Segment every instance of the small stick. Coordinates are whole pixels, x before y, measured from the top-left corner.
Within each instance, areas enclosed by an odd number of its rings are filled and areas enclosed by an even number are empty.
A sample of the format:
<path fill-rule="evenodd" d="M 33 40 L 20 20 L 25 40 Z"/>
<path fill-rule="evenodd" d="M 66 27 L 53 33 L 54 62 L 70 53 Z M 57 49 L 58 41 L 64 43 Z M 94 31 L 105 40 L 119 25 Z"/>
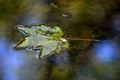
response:
<path fill-rule="evenodd" d="M 67 40 L 75 40 L 86 41 L 99 41 L 101 40 L 93 39 L 86 39 L 74 38 L 64 38 Z"/>

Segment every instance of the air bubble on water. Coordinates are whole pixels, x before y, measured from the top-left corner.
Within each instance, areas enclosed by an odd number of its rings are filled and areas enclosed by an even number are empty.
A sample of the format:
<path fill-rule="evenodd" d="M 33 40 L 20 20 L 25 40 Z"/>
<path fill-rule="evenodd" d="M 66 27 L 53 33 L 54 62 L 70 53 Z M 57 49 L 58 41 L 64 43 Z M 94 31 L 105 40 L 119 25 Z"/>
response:
<path fill-rule="evenodd" d="M 69 13 L 62 13 L 62 17 L 65 18 L 71 18 L 72 15 Z"/>

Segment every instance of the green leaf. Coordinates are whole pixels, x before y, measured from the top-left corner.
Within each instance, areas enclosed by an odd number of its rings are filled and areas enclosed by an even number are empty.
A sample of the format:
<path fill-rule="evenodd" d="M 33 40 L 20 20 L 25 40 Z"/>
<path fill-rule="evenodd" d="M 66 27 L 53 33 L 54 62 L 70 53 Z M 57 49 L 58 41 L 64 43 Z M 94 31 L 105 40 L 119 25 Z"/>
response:
<path fill-rule="evenodd" d="M 59 6 L 55 5 L 55 3 L 51 3 L 50 6 L 56 9 L 58 9 L 58 7 Z"/>
<path fill-rule="evenodd" d="M 54 52 L 54 53 L 58 53 L 61 52 L 62 48 L 68 48 L 68 43 L 66 39 L 62 38 L 63 34 L 62 30 L 57 26 L 53 27 L 54 28 L 48 27 L 44 25 L 37 26 L 33 25 L 34 26 L 26 27 L 18 27 L 18 30 L 21 30 L 30 36 L 26 36 L 24 40 L 25 41 L 23 41 L 19 44 L 17 44 L 17 48 L 26 48 L 31 47 L 32 49 L 36 49 L 35 48 L 40 46 L 41 48 L 42 46 L 42 49 L 38 49 L 41 50 L 40 53 L 41 54 L 40 57 L 43 57 L 48 55 Z"/>
<path fill-rule="evenodd" d="M 30 46 L 33 47 L 42 46 L 48 41 L 47 37 L 48 38 L 47 36 L 37 35 L 34 36 L 26 37 L 24 41 L 16 47 L 21 48 L 25 48 L 29 46 L 30 48 Z"/>
<path fill-rule="evenodd" d="M 51 41 L 49 42 L 45 45 L 44 45 L 42 49 L 41 56 L 39 57 L 41 57 L 51 54 L 56 51 L 57 48 L 59 43 L 58 41 Z"/>
<path fill-rule="evenodd" d="M 30 35 L 31 36 L 32 36 L 36 35 L 35 30 L 38 28 L 36 27 L 37 28 L 31 27 L 32 28 L 28 27 L 17 27 L 19 31 L 20 30 Z"/>

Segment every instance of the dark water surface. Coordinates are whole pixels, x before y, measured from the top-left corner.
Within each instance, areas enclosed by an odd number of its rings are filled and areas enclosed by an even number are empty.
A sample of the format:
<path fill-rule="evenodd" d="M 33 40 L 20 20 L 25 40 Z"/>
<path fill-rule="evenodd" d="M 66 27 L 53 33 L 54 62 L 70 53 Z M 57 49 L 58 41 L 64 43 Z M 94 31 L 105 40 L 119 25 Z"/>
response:
<path fill-rule="evenodd" d="M 21 1 L 9 0 L 9 2 L 2 0 L 0 0 L 0 4 L 4 4 L 0 8 L 0 80 L 119 80 L 120 78 L 120 24 L 119 3 L 116 1 L 100 0 L 102 1 L 94 0 L 72 0 L 66 1 L 68 0 L 50 0 L 52 1 L 46 0 L 25 0 Z M 56 26 L 54 25 L 60 26 L 60 27 L 66 35 L 65 36 L 69 38 L 93 39 L 98 39 L 101 41 L 80 41 L 68 40 L 70 48 L 64 50 L 63 54 L 57 55 L 53 55 L 45 58 L 39 59 L 38 60 L 37 56 L 39 52 L 30 50 L 16 50 L 13 48 L 14 46 L 23 35 L 21 35 L 18 31 L 14 30 L 14 26 L 17 25 L 31 25 L 34 24 L 43 24 L 51 26 Z"/>

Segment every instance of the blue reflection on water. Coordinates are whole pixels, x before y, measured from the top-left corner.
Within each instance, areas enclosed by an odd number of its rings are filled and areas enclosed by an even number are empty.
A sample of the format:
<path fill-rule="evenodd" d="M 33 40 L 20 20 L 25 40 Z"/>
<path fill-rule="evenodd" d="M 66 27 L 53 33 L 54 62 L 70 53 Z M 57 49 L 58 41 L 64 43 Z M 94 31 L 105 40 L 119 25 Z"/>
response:
<path fill-rule="evenodd" d="M 49 62 L 53 63 L 54 65 L 59 66 L 66 63 L 66 58 L 67 60 L 66 56 L 60 55 L 53 55 L 48 58 Z"/>
<path fill-rule="evenodd" d="M 7 51 L 8 46 L 7 48 L 6 46 L 4 37 L 3 39 L 0 39 L 0 56 L 4 55 L 5 51 Z"/>
<path fill-rule="evenodd" d="M 25 14 L 25 18 L 22 23 L 24 25 L 28 25 L 37 24 L 43 21 L 36 15 L 31 15 L 27 14 L 26 16 Z"/>
<path fill-rule="evenodd" d="M 17 73 L 18 73 L 17 70 L 20 66 L 22 64 L 22 60 L 19 54 L 21 54 L 13 50 L 9 50 L 8 55 L 7 54 L 5 58 L 4 56 L 4 66 L 3 64 L 4 68 L 3 66 L 4 72 L 3 79 L 6 80 L 18 80 L 19 79 Z"/>
<path fill-rule="evenodd" d="M 108 41 L 103 41 L 97 44 L 99 45 L 92 50 L 94 50 L 94 54 L 97 59 L 102 62 L 108 62 L 114 60 L 117 54 L 117 50 L 116 45 L 114 42 Z"/>
<path fill-rule="evenodd" d="M 113 17 L 113 29 L 117 32 L 115 33 L 120 33 L 120 15 L 117 15 Z"/>
<path fill-rule="evenodd" d="M 24 21 L 23 24 L 24 25 L 30 25 L 39 23 L 40 21 L 36 19 L 32 20 L 34 19 L 28 19 Z"/>
<path fill-rule="evenodd" d="M 10 47 L 11 46 L 7 44 L 6 39 L 0 36 L 0 58 L 1 58 L 0 62 L 2 66 L 0 66 L 2 69 L 2 74 L 1 72 L 2 76 L 2 79 L 5 80 L 19 80 L 17 73 L 17 69 L 19 68 L 23 61 L 20 55 L 20 52 L 19 51 L 15 51 Z"/>

